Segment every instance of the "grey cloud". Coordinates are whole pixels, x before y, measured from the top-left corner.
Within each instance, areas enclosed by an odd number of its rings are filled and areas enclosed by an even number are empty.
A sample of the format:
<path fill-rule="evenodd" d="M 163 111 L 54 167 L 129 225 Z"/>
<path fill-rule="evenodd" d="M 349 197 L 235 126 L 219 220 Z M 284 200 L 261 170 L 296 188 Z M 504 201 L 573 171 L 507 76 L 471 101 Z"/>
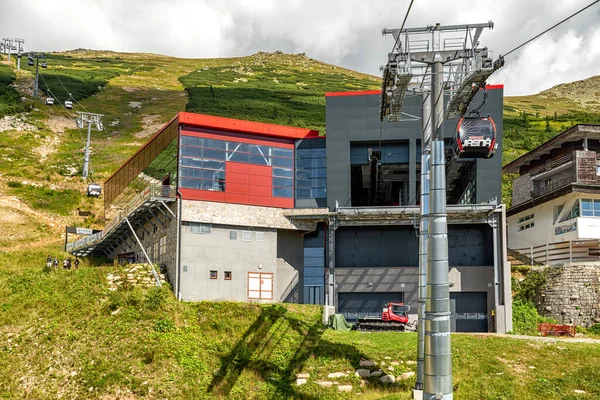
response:
<path fill-rule="evenodd" d="M 4 0 L 0 17 L 1 36 L 24 37 L 28 49 L 45 50 L 65 50 L 79 47 L 134 52 L 151 52 L 183 57 L 225 57 L 245 55 L 261 50 L 270 51 L 279 50 L 292 53 L 305 52 L 313 58 L 379 76 L 379 66 L 384 63 L 393 43 L 393 38 L 380 36 L 382 27 L 399 27 L 410 1 L 374 0 L 369 1 L 351 0 L 230 0 L 224 1 L 192 0 L 45 0 L 42 5 L 38 0 Z M 505 83 L 506 94 L 531 94 L 562 82 L 581 79 L 598 74 L 600 39 L 600 5 L 596 5 L 535 42 L 506 58 L 507 66 L 490 78 L 493 83 Z M 494 21 L 495 29 L 482 34 L 481 44 L 488 46 L 497 55 L 504 53 L 573 12 L 589 4 L 589 0 L 502 0 L 465 0 L 458 2 L 439 0 L 419 0 L 415 1 L 406 26 L 423 26 L 435 23 L 452 24 Z"/>

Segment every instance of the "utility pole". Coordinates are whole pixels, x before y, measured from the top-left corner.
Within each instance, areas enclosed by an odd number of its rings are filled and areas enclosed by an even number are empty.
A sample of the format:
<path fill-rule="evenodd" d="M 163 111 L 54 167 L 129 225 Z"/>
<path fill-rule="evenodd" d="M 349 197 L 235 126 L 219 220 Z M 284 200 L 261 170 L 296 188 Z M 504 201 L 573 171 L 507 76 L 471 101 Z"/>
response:
<path fill-rule="evenodd" d="M 421 161 L 421 181 L 420 208 L 419 251 L 418 297 L 418 318 L 417 368 L 417 377 L 415 385 L 415 390 L 423 391 L 423 369 L 424 359 L 425 331 L 424 327 L 425 321 L 425 307 L 427 275 L 427 261 L 429 226 L 429 206 L 430 184 L 429 173 L 431 137 L 431 96 L 429 92 L 425 91 L 422 95 L 422 127 L 421 144 L 422 148 Z"/>
<path fill-rule="evenodd" d="M 30 52 L 28 56 L 28 64 L 30 64 L 29 60 L 30 61 L 36 60 L 35 65 L 35 80 L 34 93 L 34 97 L 38 98 L 39 78 L 39 60 L 42 59 L 43 61 L 42 67 L 44 68 L 45 62 L 45 54 L 43 53 Z"/>
<path fill-rule="evenodd" d="M 78 112 L 77 124 L 79 128 L 83 128 L 84 124 L 87 123 L 87 137 L 84 156 L 84 161 L 82 177 L 87 180 L 89 173 L 89 158 L 90 148 L 91 128 L 92 124 L 95 124 L 98 130 L 102 130 L 103 126 L 101 120 L 102 114 L 97 114 L 85 112 Z"/>
<path fill-rule="evenodd" d="M 384 29 L 382 34 L 393 34 L 395 45 L 384 69 L 380 118 L 387 116 L 390 121 L 399 121 L 404 94 L 407 89 L 415 89 L 425 93 L 429 84 L 431 92 L 429 101 L 424 93 L 422 108 L 421 205 L 418 309 L 417 380 L 414 393 L 414 399 L 453 400 L 451 344 L 450 335 L 451 327 L 446 199 L 446 171 L 443 120 L 465 113 L 471 100 L 500 63 L 492 63 L 487 48 L 478 48 L 480 35 L 485 28 L 493 29 L 493 22 L 481 24 L 443 26 L 437 24 L 421 28 L 393 29 Z M 444 107 L 444 89 L 449 91 L 448 107 Z"/>
<path fill-rule="evenodd" d="M 20 66 L 21 58 L 24 48 L 24 39 L 15 38 L 14 40 L 16 44 L 17 56 L 17 70 L 20 70 Z"/>
<path fill-rule="evenodd" d="M 4 44 L 3 48 L 4 46 L 5 51 L 8 51 L 8 61 L 11 61 L 11 52 L 14 48 L 13 41 L 15 39 L 9 38 L 3 38 L 2 40 Z"/>

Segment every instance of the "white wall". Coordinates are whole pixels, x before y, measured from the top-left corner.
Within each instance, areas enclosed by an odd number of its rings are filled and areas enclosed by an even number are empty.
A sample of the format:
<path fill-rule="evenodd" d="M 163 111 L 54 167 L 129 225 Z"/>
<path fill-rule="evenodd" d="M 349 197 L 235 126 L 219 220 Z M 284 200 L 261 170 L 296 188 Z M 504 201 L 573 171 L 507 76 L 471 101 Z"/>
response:
<path fill-rule="evenodd" d="M 508 248 L 513 249 L 524 248 L 528 247 L 562 242 L 572 240 L 600 238 L 600 218 L 584 217 L 575 218 L 555 223 L 556 209 L 558 206 L 565 205 L 562 215 L 567 214 L 574 203 L 577 199 L 600 199 L 600 195 L 596 195 L 580 193 L 571 193 L 569 194 L 531 208 L 517 214 L 507 217 L 508 231 Z M 574 224 L 578 228 L 574 231 L 568 232 L 556 235 L 555 228 L 560 227 L 564 227 Z M 526 221 L 522 223 L 518 223 L 519 218 L 526 216 L 534 213 L 534 219 Z M 519 226 L 532 222 L 534 222 L 534 227 L 519 231 Z M 560 221 L 561 217 L 556 220 Z"/>

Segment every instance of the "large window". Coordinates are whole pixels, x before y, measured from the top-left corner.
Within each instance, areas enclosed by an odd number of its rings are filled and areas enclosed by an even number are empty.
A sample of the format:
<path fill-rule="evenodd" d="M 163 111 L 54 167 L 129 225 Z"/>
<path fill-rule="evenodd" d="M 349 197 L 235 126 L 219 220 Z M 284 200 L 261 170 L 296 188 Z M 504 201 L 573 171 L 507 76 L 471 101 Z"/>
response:
<path fill-rule="evenodd" d="M 600 217 L 600 200 L 586 199 L 581 199 L 581 216 L 586 217 Z"/>
<path fill-rule="evenodd" d="M 305 148 L 297 150 L 296 160 L 297 164 L 296 169 L 296 199 L 305 199 L 314 198 L 312 199 L 326 198 L 326 148 Z"/>
<path fill-rule="evenodd" d="M 292 149 L 288 149 L 256 144 L 251 144 L 234 141 L 227 141 L 187 136 L 181 136 L 181 151 L 180 186 L 186 188 L 216 191 L 225 191 L 225 166 L 227 161 L 252 164 L 272 167 L 272 195 L 276 197 L 293 198 L 293 182 L 294 154 Z"/>

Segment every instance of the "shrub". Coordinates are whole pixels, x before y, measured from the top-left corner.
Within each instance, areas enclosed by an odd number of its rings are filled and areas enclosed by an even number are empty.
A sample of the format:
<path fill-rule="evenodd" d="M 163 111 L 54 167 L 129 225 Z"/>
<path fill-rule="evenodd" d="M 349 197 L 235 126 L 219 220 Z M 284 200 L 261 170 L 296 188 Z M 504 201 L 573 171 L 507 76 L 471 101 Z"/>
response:
<path fill-rule="evenodd" d="M 598 323 L 595 324 L 588 328 L 588 332 L 596 335 L 600 335 L 600 324 Z"/>

